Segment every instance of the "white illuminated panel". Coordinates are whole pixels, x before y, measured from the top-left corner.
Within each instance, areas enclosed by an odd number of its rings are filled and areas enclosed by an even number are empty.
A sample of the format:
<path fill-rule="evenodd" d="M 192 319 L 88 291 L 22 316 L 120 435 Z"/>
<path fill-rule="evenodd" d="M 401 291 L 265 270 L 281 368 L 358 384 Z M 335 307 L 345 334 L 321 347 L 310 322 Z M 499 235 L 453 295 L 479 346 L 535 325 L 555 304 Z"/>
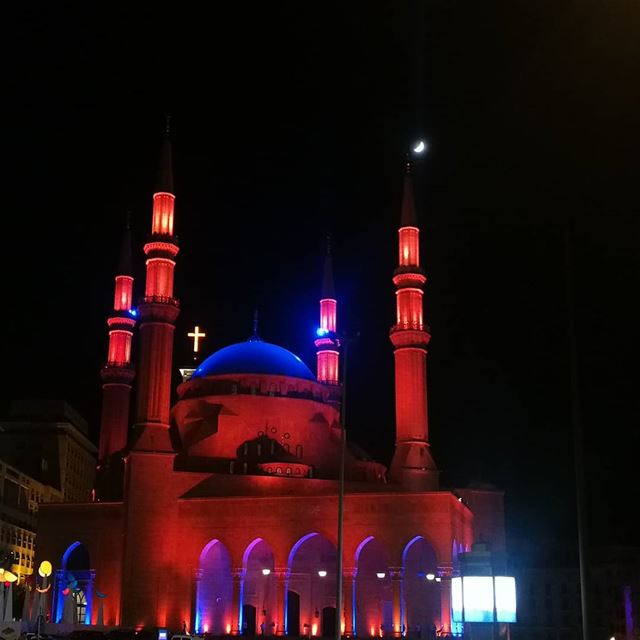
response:
<path fill-rule="evenodd" d="M 463 590 L 464 618 L 465 622 L 493 622 L 494 609 L 493 578 L 489 576 L 465 576 L 463 579 Z"/>
<path fill-rule="evenodd" d="M 511 577 L 495 577 L 495 597 L 497 621 L 502 622 L 516 622 L 516 593 L 515 578 Z"/>
<path fill-rule="evenodd" d="M 462 584 L 462 578 L 456 577 L 451 579 L 451 598 L 452 620 L 455 622 L 462 622 L 463 605 Z"/>

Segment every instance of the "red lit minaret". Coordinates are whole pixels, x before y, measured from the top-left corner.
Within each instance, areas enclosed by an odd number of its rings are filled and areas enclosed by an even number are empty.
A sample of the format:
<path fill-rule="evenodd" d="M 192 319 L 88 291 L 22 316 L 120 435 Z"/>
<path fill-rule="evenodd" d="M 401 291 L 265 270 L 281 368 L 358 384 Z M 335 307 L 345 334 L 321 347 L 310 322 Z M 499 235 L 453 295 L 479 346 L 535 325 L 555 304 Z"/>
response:
<path fill-rule="evenodd" d="M 337 320 L 337 301 L 335 296 L 331 252 L 328 240 L 324 267 L 320 306 L 320 322 L 315 343 L 317 350 L 317 381 L 337 386 L 339 378 L 339 356 L 338 343 L 336 338 Z"/>
<path fill-rule="evenodd" d="M 108 319 L 109 339 L 107 362 L 101 370 L 101 377 L 103 381 L 102 407 L 99 450 L 99 462 L 103 463 L 113 454 L 121 451 L 126 447 L 129 427 L 130 394 L 135 373 L 131 365 L 131 349 L 133 332 L 136 323 L 134 317 L 135 313 L 132 309 L 133 281 L 131 261 L 131 240 L 128 220 L 124 234 L 117 274 L 115 278 L 115 291 L 113 313 Z"/>
<path fill-rule="evenodd" d="M 404 186 L 399 234 L 399 264 L 394 273 L 393 281 L 396 287 L 397 322 L 390 331 L 390 338 L 394 346 L 396 411 L 396 446 L 390 470 L 390 479 L 411 490 L 436 490 L 438 486 L 438 471 L 430 453 L 428 438 L 426 367 L 427 346 L 431 337 L 423 318 L 423 287 L 427 279 L 420 265 L 419 238 L 410 163 L 407 163 Z"/>
<path fill-rule="evenodd" d="M 173 297 L 173 287 L 175 259 L 179 249 L 174 232 L 174 201 L 171 144 L 168 127 L 163 144 L 158 187 L 153 196 L 153 209 L 151 235 L 143 248 L 147 257 L 145 293 L 138 308 L 140 326 L 139 335 L 139 360 L 135 420 L 133 436 L 133 449 L 141 451 L 172 451 L 169 433 L 169 421 L 174 327 L 179 311 L 178 301 Z"/>

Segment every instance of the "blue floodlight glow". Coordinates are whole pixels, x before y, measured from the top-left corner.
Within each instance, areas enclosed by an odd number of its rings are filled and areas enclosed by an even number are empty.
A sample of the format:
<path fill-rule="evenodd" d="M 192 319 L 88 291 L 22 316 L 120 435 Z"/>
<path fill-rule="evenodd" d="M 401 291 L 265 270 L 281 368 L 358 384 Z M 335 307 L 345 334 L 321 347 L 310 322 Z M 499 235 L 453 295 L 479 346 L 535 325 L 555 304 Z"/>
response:
<path fill-rule="evenodd" d="M 463 585 L 464 622 L 492 622 L 494 619 L 494 601 L 493 578 L 489 576 L 463 576 Z"/>
<path fill-rule="evenodd" d="M 318 329 L 317 327 L 316 333 L 318 337 L 323 337 L 329 334 L 329 332 L 326 328 L 320 327 Z"/>
<path fill-rule="evenodd" d="M 452 619 L 454 623 L 473 622 L 504 622 L 511 623 L 516 622 L 516 589 L 514 577 L 466 576 L 453 578 L 451 582 L 451 599 Z"/>
<path fill-rule="evenodd" d="M 510 577 L 502 576 L 494 578 L 495 584 L 496 620 L 500 622 L 516 623 L 516 594 L 515 577 Z"/>
<path fill-rule="evenodd" d="M 462 577 L 454 577 L 451 582 L 451 600 L 452 618 L 454 622 L 463 622 L 463 606 L 462 583 Z"/>

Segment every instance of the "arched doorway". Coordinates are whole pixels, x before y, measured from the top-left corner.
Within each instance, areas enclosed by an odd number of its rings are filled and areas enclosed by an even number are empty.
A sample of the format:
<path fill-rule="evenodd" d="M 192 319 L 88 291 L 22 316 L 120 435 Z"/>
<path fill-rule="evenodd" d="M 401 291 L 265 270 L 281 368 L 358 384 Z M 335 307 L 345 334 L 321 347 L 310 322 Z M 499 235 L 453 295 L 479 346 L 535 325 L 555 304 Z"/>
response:
<path fill-rule="evenodd" d="M 87 548 L 79 541 L 75 541 L 65 551 L 61 559 L 60 569 L 56 571 L 54 581 L 54 595 L 53 616 L 54 622 L 63 622 L 69 624 L 91 624 L 93 589 L 95 578 L 95 573 L 91 568 L 90 558 Z"/>
<path fill-rule="evenodd" d="M 274 567 L 274 557 L 270 546 L 262 538 L 257 538 L 248 545 L 243 555 L 243 566 L 244 574 L 242 586 L 242 617 L 240 627 L 243 633 L 249 635 L 272 635 L 276 632 L 274 626 L 275 586 L 273 571 Z M 253 607 L 253 619 L 247 619 L 244 615 L 244 608 L 247 604 Z"/>
<path fill-rule="evenodd" d="M 244 604 L 242 607 L 242 634 L 245 635 L 252 636 L 256 635 L 256 631 L 257 619 L 255 606 L 248 604 Z"/>
<path fill-rule="evenodd" d="M 392 631 L 392 590 L 389 569 L 389 560 L 387 552 L 381 542 L 371 536 L 363 541 L 359 546 L 356 552 L 356 564 L 357 572 L 355 582 L 355 624 L 356 634 L 360 637 L 378 636 L 381 631 Z"/>
<path fill-rule="evenodd" d="M 288 569 L 289 567 L 288 589 L 299 595 L 299 611 L 297 623 L 298 631 L 302 635 L 319 636 L 322 631 L 322 623 L 321 612 L 327 607 L 336 607 L 336 568 L 337 556 L 335 546 L 319 533 L 310 533 L 299 540 L 293 547 L 289 555 Z M 292 635 L 296 625 L 295 612 L 287 608 L 287 634 Z"/>
<path fill-rule="evenodd" d="M 437 561 L 436 554 L 432 546 L 422 536 L 416 536 L 406 546 L 403 553 L 403 565 L 404 569 L 403 586 L 403 607 L 402 618 L 408 636 L 426 638 L 431 636 L 433 624 L 440 619 L 440 582 L 436 581 L 437 573 Z"/>
<path fill-rule="evenodd" d="M 287 634 L 294 637 L 300 636 L 300 595 L 294 591 L 288 590 L 287 593 L 287 610 L 288 614 L 287 621 Z"/>
<path fill-rule="evenodd" d="M 321 628 L 321 635 L 326 638 L 327 637 L 335 637 L 336 613 L 336 607 L 325 607 L 322 609 Z"/>
<path fill-rule="evenodd" d="M 225 546 L 218 540 L 211 540 L 203 549 L 200 556 L 199 567 L 196 590 L 196 606 L 195 627 L 198 633 L 209 633 L 217 635 L 226 634 L 231 627 L 232 603 L 232 585 L 230 556 Z"/>

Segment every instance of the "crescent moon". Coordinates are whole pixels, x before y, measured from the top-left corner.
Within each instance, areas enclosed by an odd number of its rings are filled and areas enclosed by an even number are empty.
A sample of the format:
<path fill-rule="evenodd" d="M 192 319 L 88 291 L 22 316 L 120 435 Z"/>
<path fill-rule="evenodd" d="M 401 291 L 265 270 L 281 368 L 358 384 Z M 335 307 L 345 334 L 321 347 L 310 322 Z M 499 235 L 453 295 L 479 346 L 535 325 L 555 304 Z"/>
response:
<path fill-rule="evenodd" d="M 48 585 L 47 587 L 43 589 L 38 587 L 36 587 L 36 591 L 40 593 L 44 593 L 48 592 L 51 588 L 51 585 Z"/>
<path fill-rule="evenodd" d="M 425 150 L 426 146 L 424 142 L 425 141 L 420 140 L 412 150 L 416 153 L 421 153 Z"/>

